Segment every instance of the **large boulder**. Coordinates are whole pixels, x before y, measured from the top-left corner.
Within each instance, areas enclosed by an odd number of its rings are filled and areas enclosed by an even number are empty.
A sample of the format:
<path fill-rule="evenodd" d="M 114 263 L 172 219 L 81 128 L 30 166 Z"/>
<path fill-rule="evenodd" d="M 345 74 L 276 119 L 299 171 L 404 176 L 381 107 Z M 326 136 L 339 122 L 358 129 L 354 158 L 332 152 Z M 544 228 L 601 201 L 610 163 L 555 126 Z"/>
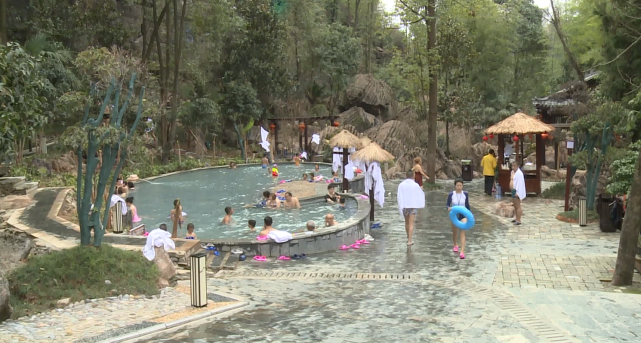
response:
<path fill-rule="evenodd" d="M 339 115 L 339 122 L 344 125 L 348 124 L 352 126 L 359 132 L 364 132 L 369 129 L 373 127 L 381 125 L 382 121 L 378 118 L 371 114 L 366 112 L 363 108 L 359 107 L 353 107 Z"/>
<path fill-rule="evenodd" d="M 579 197 L 586 197 L 586 192 L 587 180 L 586 171 L 581 170 L 577 170 L 571 182 L 570 189 L 570 195 L 569 204 L 571 209 L 577 208 Z M 606 193 L 606 187 L 608 183 L 608 177 L 601 175 L 598 181 L 597 185 L 596 196 Z"/>
<path fill-rule="evenodd" d="M 403 122 L 396 120 L 391 120 L 378 127 L 375 127 L 365 132 L 368 137 L 397 158 L 398 158 L 404 154 L 410 149 L 416 146 L 416 137 L 414 132 L 410 126 Z"/>
<path fill-rule="evenodd" d="M 176 269 L 167 251 L 165 251 L 163 247 L 155 247 L 155 257 L 153 261 L 156 266 L 160 272 L 159 281 L 158 280 L 159 285 L 164 286 L 168 284 L 170 279 L 176 275 Z"/>
<path fill-rule="evenodd" d="M 57 173 L 70 173 L 77 172 L 77 156 L 71 151 L 51 161 L 52 170 Z"/>
<path fill-rule="evenodd" d="M 459 160 L 451 160 L 447 159 L 443 151 L 437 148 L 437 157 L 435 163 L 435 173 L 437 179 L 454 179 L 462 176 L 461 164 Z M 412 168 L 414 164 L 413 159 L 420 156 L 422 160 L 422 166 L 424 170 L 427 170 L 427 161 L 428 151 L 424 148 L 414 148 L 405 153 L 397 160 L 394 173 L 402 173 Z M 391 178 L 393 174 L 386 175 Z"/>
<path fill-rule="evenodd" d="M 394 93 L 391 87 L 384 82 L 376 79 L 372 74 L 359 74 L 354 77 L 354 81 L 348 86 L 342 97 L 341 105 L 339 107 L 340 111 L 345 111 L 353 107 L 362 107 L 366 112 L 385 120 L 390 118 L 395 114 L 397 106 Z"/>
<path fill-rule="evenodd" d="M 10 296 L 8 280 L 2 272 L 0 272 L 0 323 L 10 318 L 12 313 L 12 308 L 9 301 Z"/>

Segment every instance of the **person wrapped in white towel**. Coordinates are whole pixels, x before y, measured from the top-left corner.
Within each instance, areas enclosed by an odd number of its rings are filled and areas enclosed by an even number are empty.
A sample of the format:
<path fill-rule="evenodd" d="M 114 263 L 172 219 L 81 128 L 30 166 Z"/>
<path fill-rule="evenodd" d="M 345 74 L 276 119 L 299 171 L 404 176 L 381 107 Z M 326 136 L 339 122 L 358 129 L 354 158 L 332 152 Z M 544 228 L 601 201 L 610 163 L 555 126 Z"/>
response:
<path fill-rule="evenodd" d="M 397 200 L 400 214 L 404 217 L 406 231 L 408 240 L 407 245 L 410 246 L 414 244 L 412 240 L 415 218 L 417 213 L 417 209 L 425 207 L 425 195 L 422 189 L 414 179 L 414 174 L 411 170 L 406 173 L 406 180 L 405 180 L 399 184 L 397 194 Z"/>

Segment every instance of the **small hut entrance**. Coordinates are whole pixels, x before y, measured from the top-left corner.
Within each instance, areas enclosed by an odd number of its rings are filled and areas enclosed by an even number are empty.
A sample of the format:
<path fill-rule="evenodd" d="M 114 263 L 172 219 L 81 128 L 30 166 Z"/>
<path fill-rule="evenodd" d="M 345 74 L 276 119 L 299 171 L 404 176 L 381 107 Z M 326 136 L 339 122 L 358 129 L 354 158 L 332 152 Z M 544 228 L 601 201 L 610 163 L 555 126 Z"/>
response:
<path fill-rule="evenodd" d="M 541 194 L 541 179 L 540 168 L 545 162 L 545 146 L 542 134 L 547 135 L 547 133 L 555 130 L 555 128 L 533 117 L 523 113 L 517 113 L 492 126 L 486 130 L 487 134 L 498 135 L 498 182 L 503 193 L 510 191 L 511 163 L 517 160 L 524 175 L 526 190 L 527 193 Z M 535 151 L 536 155 L 536 161 L 534 165 L 530 163 L 524 163 L 524 140 L 525 136 L 536 137 L 535 141 L 536 147 Z"/>

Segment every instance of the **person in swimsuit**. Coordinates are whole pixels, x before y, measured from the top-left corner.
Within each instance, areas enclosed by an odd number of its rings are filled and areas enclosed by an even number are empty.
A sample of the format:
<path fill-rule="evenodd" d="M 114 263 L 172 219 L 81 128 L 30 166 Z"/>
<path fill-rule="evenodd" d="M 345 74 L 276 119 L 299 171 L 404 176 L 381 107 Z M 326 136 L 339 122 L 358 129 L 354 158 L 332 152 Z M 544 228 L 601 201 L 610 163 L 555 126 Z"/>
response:
<path fill-rule="evenodd" d="M 175 199 L 174 202 L 174 210 L 173 208 L 170 214 L 170 219 L 171 219 L 173 223 L 172 234 L 172 238 L 177 238 L 177 231 L 179 226 L 181 230 L 182 228 L 182 223 L 184 223 L 184 221 L 182 213 L 182 207 L 180 201 L 180 199 Z"/>
<path fill-rule="evenodd" d="M 271 217 L 268 216 L 264 218 L 264 226 L 263 230 L 258 234 L 261 236 L 267 236 L 270 232 L 275 231 L 276 231 L 276 229 L 272 227 L 273 221 Z"/>
<path fill-rule="evenodd" d="M 276 194 L 275 193 L 271 193 L 270 198 L 271 199 L 267 202 L 266 207 L 274 209 L 280 209 L 281 203 Z"/>
<path fill-rule="evenodd" d="M 421 165 L 422 161 L 420 157 L 417 157 L 413 160 L 414 164 L 412 170 L 414 173 L 414 178 L 415 182 L 419 184 L 419 186 L 423 187 L 423 177 L 425 177 L 429 181 L 429 177 L 425 174 Z"/>
<path fill-rule="evenodd" d="M 465 206 L 469 211 L 470 209 L 468 192 L 463 191 L 463 180 L 457 179 L 455 182 L 455 190 L 449 193 L 447 200 L 447 204 L 448 212 L 451 211 L 453 206 Z M 460 236 L 460 259 L 465 259 L 465 230 L 460 230 L 453 223 L 451 224 L 452 230 L 452 234 L 454 245 L 453 252 L 459 252 L 459 247 L 458 243 L 457 236 Z M 458 214 L 457 217 L 461 222 L 465 223 L 467 220 L 462 214 Z"/>
<path fill-rule="evenodd" d="M 262 159 L 262 167 L 263 169 L 267 169 L 267 167 L 269 163 L 269 161 L 267 157 L 265 155 Z"/>
<path fill-rule="evenodd" d="M 307 181 L 308 179 L 308 175 L 305 173 L 304 172 L 302 179 L 303 181 Z"/>
<path fill-rule="evenodd" d="M 232 221 L 232 215 L 234 212 L 232 207 L 225 207 L 225 209 L 224 209 L 226 214 L 223 219 L 222 222 L 222 224 L 230 224 Z"/>
<path fill-rule="evenodd" d="M 291 192 L 286 192 L 285 194 L 285 198 L 284 207 L 287 208 L 300 209 L 301 207 L 298 198 L 294 197 L 293 196 Z"/>
<path fill-rule="evenodd" d="M 293 160 L 295 164 L 295 166 L 300 166 L 301 159 L 300 156 L 296 155 L 293 158 Z"/>
<path fill-rule="evenodd" d="M 196 235 L 194 231 L 195 228 L 193 223 L 189 223 L 187 226 L 187 233 L 185 239 L 197 239 Z"/>
<path fill-rule="evenodd" d="M 133 204 L 134 198 L 132 197 L 127 197 L 126 199 L 126 203 L 128 207 L 132 214 L 132 222 L 133 224 L 138 223 L 142 220 L 141 219 L 137 214 L 137 209 L 135 205 Z"/>
<path fill-rule="evenodd" d="M 336 194 L 335 191 L 335 185 L 333 184 L 329 184 L 327 188 L 328 192 L 325 196 L 325 201 L 328 203 L 333 204 L 337 203 L 341 199 L 340 195 Z"/>
<path fill-rule="evenodd" d="M 230 162 L 229 167 L 231 169 L 236 169 L 237 165 L 235 162 Z"/>
<path fill-rule="evenodd" d="M 315 170 L 316 172 L 320 171 L 320 167 L 317 163 L 315 166 Z"/>
<path fill-rule="evenodd" d="M 341 210 L 346 210 L 346 199 L 342 197 L 339 200 L 339 205 L 338 209 Z"/>
<path fill-rule="evenodd" d="M 250 231 L 255 231 L 256 221 L 254 220 L 248 220 L 248 226 L 250 229 Z"/>
<path fill-rule="evenodd" d="M 329 213 L 325 216 L 325 227 L 329 227 L 334 226 L 338 223 L 335 221 L 335 217 L 333 214 Z"/>

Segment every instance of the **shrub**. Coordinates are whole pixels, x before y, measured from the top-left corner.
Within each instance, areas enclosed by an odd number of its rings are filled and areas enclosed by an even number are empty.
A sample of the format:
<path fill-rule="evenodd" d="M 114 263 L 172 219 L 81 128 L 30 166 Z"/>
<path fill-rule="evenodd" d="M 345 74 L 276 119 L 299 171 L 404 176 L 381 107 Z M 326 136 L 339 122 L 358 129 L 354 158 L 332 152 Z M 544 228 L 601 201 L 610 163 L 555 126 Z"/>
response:
<path fill-rule="evenodd" d="M 551 199 L 564 199 L 565 193 L 565 182 L 558 182 L 553 185 L 549 188 L 544 191 L 543 191 L 541 196 L 544 198 Z"/>
<path fill-rule="evenodd" d="M 99 248 L 78 246 L 70 249 L 30 258 L 25 265 L 14 270 L 9 276 L 11 303 L 14 309 L 13 318 L 34 314 L 54 308 L 59 299 L 70 298 L 72 302 L 88 299 L 102 298 L 122 294 L 140 294 L 153 295 L 158 293 L 157 284 L 159 273 L 155 265 L 143 257 L 140 252 L 126 251 L 104 244 Z M 105 280 L 109 280 L 110 284 L 106 284 Z"/>

